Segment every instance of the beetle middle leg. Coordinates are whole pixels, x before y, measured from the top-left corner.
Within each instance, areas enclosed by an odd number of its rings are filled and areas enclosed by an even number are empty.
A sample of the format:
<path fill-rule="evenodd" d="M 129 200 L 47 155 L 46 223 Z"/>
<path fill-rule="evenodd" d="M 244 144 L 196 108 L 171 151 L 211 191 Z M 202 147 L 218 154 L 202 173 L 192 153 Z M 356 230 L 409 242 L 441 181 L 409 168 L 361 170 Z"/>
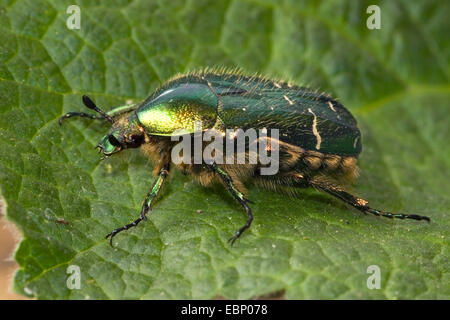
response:
<path fill-rule="evenodd" d="M 142 206 L 141 212 L 139 217 L 131 223 L 119 228 L 114 230 L 105 237 L 110 239 L 110 244 L 112 247 L 112 241 L 114 236 L 120 232 L 136 226 L 142 221 L 147 219 L 146 215 L 152 208 L 152 203 L 159 193 L 161 189 L 163 184 L 167 177 L 169 172 L 170 166 L 169 164 L 165 164 L 160 170 L 157 178 L 147 194 Z"/>
<path fill-rule="evenodd" d="M 242 193 L 238 190 L 233 182 L 231 177 L 226 171 L 219 167 L 215 164 L 210 164 L 212 165 L 208 165 L 215 173 L 219 175 L 219 176 L 235 199 L 242 205 L 247 214 L 247 220 L 246 224 L 239 229 L 228 241 L 233 245 L 236 239 L 240 237 L 245 230 L 249 228 L 253 220 L 253 215 L 251 209 L 247 204 L 251 200 L 246 199 Z"/>

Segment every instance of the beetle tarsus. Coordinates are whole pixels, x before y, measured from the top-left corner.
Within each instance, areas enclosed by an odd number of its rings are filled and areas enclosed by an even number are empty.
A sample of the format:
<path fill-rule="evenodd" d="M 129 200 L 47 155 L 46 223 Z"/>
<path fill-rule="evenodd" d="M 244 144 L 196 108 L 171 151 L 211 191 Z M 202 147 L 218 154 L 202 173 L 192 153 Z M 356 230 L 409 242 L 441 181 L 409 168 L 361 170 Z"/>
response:
<path fill-rule="evenodd" d="M 234 246 L 233 245 L 235 241 L 241 234 L 242 233 L 238 232 L 230 238 L 228 239 L 228 243 L 230 243 L 230 246 Z"/>
<path fill-rule="evenodd" d="M 114 236 L 115 236 L 119 233 L 125 230 L 127 230 L 138 225 L 143 219 L 140 216 L 139 218 L 135 220 L 131 223 L 124 226 L 116 229 L 114 230 L 105 237 L 105 239 L 111 238 L 110 239 L 110 244 L 112 247 L 112 241 Z"/>
<path fill-rule="evenodd" d="M 240 236 L 241 236 L 244 231 L 250 227 L 253 220 L 253 216 L 250 207 L 248 207 L 245 203 L 243 204 L 241 203 L 244 207 L 248 215 L 248 219 L 246 224 L 239 229 L 228 241 L 232 247 L 234 243 Z"/>
<path fill-rule="evenodd" d="M 365 213 L 369 213 L 373 214 L 377 216 L 381 216 L 389 218 L 406 219 L 420 220 L 424 220 L 428 222 L 432 220 L 428 217 L 414 214 L 410 214 L 396 213 L 386 212 L 371 208 L 367 206 L 366 206 L 359 208 L 355 206 L 357 209 Z"/>

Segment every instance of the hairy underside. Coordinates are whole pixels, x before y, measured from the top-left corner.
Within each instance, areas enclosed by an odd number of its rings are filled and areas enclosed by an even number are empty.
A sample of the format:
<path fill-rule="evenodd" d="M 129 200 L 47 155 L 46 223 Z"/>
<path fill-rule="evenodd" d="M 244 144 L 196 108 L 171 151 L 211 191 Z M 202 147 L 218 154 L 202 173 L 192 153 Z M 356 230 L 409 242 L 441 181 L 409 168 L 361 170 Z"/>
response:
<path fill-rule="evenodd" d="M 236 164 L 239 154 L 235 152 L 234 163 L 230 164 L 226 162 L 225 156 L 220 155 L 221 161 L 220 167 L 227 172 L 238 189 L 245 194 L 246 190 L 244 184 L 251 182 L 261 187 L 290 195 L 296 195 L 298 188 L 302 188 L 312 186 L 317 183 L 343 188 L 352 184 L 358 176 L 357 157 L 326 154 L 315 151 L 307 150 L 277 140 L 279 159 L 276 164 L 279 169 L 275 175 L 260 175 L 261 168 L 268 165 L 261 164 L 258 154 L 254 154 L 257 163 L 250 164 L 251 153 L 248 149 L 244 152 L 245 164 Z M 155 162 L 154 175 L 158 174 L 165 163 L 171 160 L 171 152 L 173 147 L 177 142 L 171 141 L 169 137 L 158 137 L 146 136 L 146 144 L 142 145 L 143 153 Z M 174 165 L 184 174 L 190 175 L 199 183 L 204 186 L 209 186 L 216 182 L 224 182 L 204 163 L 195 165 L 193 155 L 189 163 L 183 163 Z M 268 145 L 273 146 L 268 137 Z M 207 145 L 204 143 L 203 148 Z"/>

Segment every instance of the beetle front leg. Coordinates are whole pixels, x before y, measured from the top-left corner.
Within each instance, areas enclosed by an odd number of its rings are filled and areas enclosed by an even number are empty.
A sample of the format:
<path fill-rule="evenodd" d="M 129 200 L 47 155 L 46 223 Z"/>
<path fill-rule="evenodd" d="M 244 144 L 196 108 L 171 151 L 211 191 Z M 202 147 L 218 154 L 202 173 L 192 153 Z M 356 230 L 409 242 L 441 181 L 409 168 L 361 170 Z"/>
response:
<path fill-rule="evenodd" d="M 142 221 L 147 219 L 146 215 L 152 208 L 152 204 L 158 195 L 161 189 L 163 184 L 167 177 L 169 172 L 170 166 L 169 164 L 163 166 L 159 173 L 157 178 L 150 189 L 146 196 L 144 200 L 139 218 L 138 218 L 131 223 L 119 228 L 114 230 L 105 237 L 110 239 L 110 244 L 112 247 L 112 241 L 114 236 L 120 232 L 136 226 Z"/>
<path fill-rule="evenodd" d="M 239 229 L 228 241 L 233 245 L 236 239 L 239 238 L 244 231 L 249 228 L 253 220 L 253 215 L 251 209 L 247 204 L 247 202 L 251 202 L 250 200 L 246 199 L 242 193 L 237 189 L 233 182 L 231 177 L 226 171 L 219 167 L 215 164 L 210 164 L 212 165 L 208 165 L 214 172 L 218 174 L 230 192 L 237 201 L 242 205 L 248 216 L 246 224 Z"/>

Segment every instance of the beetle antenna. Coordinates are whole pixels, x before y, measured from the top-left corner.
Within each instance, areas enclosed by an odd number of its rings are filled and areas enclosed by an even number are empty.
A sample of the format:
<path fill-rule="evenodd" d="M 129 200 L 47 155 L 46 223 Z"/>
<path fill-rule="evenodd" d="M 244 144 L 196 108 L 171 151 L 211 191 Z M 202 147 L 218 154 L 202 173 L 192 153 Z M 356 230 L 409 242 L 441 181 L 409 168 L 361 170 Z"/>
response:
<path fill-rule="evenodd" d="M 83 94 L 82 98 L 84 105 L 88 108 L 93 110 L 97 112 L 101 115 L 108 121 L 111 123 L 114 123 L 114 121 L 112 117 L 110 116 L 105 112 L 98 108 L 95 104 L 88 96 L 84 95 Z"/>

